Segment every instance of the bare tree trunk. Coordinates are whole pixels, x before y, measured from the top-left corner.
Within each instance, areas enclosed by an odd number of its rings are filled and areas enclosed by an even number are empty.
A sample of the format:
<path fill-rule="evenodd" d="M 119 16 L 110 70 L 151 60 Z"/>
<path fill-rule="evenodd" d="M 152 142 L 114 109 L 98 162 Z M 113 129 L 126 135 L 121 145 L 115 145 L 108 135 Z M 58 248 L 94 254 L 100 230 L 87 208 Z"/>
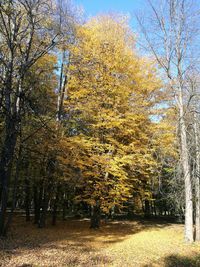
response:
<path fill-rule="evenodd" d="M 192 43 L 194 42 L 196 33 L 197 21 L 193 20 L 195 16 L 192 1 L 178 0 L 170 0 L 158 1 L 156 6 L 152 0 L 147 0 L 152 12 L 151 20 L 149 20 L 146 27 L 142 19 L 138 18 L 139 23 L 147 44 L 147 47 L 153 55 L 165 74 L 172 92 L 175 97 L 175 101 L 179 112 L 179 118 L 178 118 L 180 133 L 180 145 L 181 151 L 180 151 L 185 189 L 185 239 L 188 243 L 193 241 L 193 212 L 192 189 L 192 184 L 189 153 L 187 137 L 187 128 L 185 116 L 188 110 L 189 102 L 186 105 L 185 101 L 188 97 L 186 89 L 188 83 L 186 83 L 188 74 L 192 67 L 193 61 L 190 61 L 191 52 L 194 48 Z"/>
<path fill-rule="evenodd" d="M 187 134 L 185 122 L 184 115 L 183 103 L 182 88 L 179 88 L 179 99 L 178 103 L 179 105 L 180 121 L 180 125 L 181 145 L 181 157 L 183 169 L 185 188 L 185 240 L 188 242 L 192 242 L 194 241 L 193 232 L 193 210 L 192 189 L 192 182 L 190 169 L 189 156 L 188 146 L 187 139 Z"/>
<path fill-rule="evenodd" d="M 66 88 L 68 81 L 68 71 L 70 63 L 70 53 L 68 56 L 68 61 L 66 67 L 64 66 L 64 62 L 66 59 L 66 51 L 63 51 L 62 58 L 61 68 L 60 75 L 59 88 L 57 102 L 57 115 L 56 120 L 57 122 L 61 122 L 63 109 L 64 97 L 66 96 L 67 92 L 66 93 Z"/>
<path fill-rule="evenodd" d="M 44 181 L 43 190 L 43 196 L 41 206 L 42 210 L 40 210 L 40 214 L 38 226 L 40 228 L 44 228 L 46 225 L 47 213 L 49 205 L 50 196 L 51 194 L 51 190 L 52 184 L 48 181 L 45 183 Z"/>
<path fill-rule="evenodd" d="M 34 185 L 33 191 L 34 207 L 34 224 L 38 224 L 39 220 L 40 212 L 39 197 L 38 194 L 39 196 L 38 192 L 37 185 Z"/>
<path fill-rule="evenodd" d="M 144 204 L 145 210 L 145 218 L 147 218 L 147 219 L 151 217 L 150 207 L 150 203 L 149 200 L 146 199 L 145 202 L 145 206 Z"/>
<path fill-rule="evenodd" d="M 12 119 L 11 119 L 7 122 L 6 131 L 6 135 L 4 144 L 1 155 L 0 167 L 1 189 L 1 200 L 0 221 L 0 235 L 5 235 L 6 214 L 8 198 L 8 190 L 12 165 L 13 157 L 16 143 L 17 139 L 16 122 L 13 117 Z"/>
<path fill-rule="evenodd" d="M 60 190 L 60 186 L 58 185 L 57 184 L 56 193 L 56 194 L 53 205 L 52 218 L 52 225 L 54 226 L 56 225 L 57 217 L 57 211 L 59 199 Z"/>
<path fill-rule="evenodd" d="M 49 190 L 45 188 L 45 185 L 44 188 L 44 194 L 42 202 L 42 209 L 40 213 L 40 215 L 38 227 L 40 228 L 44 228 L 46 225 L 46 220 L 48 205 L 48 195 L 47 190 Z"/>
<path fill-rule="evenodd" d="M 20 162 L 21 160 L 22 148 L 20 144 L 19 153 L 18 151 L 18 156 L 16 164 L 16 170 L 14 180 L 13 187 L 12 200 L 12 204 L 10 213 L 8 217 L 8 219 L 5 225 L 3 234 L 6 235 L 6 233 L 7 233 L 12 222 L 13 217 L 15 208 L 16 208 L 16 202 L 17 188 L 19 176 L 20 166 Z"/>
<path fill-rule="evenodd" d="M 200 155 L 199 138 L 199 130 L 198 130 L 196 114 L 195 115 L 194 120 L 195 118 L 194 127 L 195 137 L 196 155 L 196 160 L 195 177 L 195 208 L 196 212 L 195 217 L 195 227 L 196 225 L 195 231 L 195 235 L 196 241 L 200 241 L 200 182 L 199 178 L 200 172 Z"/>
<path fill-rule="evenodd" d="M 65 187 L 64 190 L 62 198 L 62 219 L 65 220 L 66 214 L 66 207 L 67 203 L 66 196 Z"/>
<path fill-rule="evenodd" d="M 25 206 L 26 216 L 26 220 L 27 222 L 31 220 L 30 215 L 30 192 L 31 194 L 30 189 L 30 182 L 28 177 L 26 177 L 25 182 Z"/>
<path fill-rule="evenodd" d="M 100 207 L 98 203 L 98 200 L 97 203 L 95 206 L 94 205 L 92 209 L 91 220 L 90 228 L 93 229 L 98 229 L 100 226 L 101 212 Z"/>

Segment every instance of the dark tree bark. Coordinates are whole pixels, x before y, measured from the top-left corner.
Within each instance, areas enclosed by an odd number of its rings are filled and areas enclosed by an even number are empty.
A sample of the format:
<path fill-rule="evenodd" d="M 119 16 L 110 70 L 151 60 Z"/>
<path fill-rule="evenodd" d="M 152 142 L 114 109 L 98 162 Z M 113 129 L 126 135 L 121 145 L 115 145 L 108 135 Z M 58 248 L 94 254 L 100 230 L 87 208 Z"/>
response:
<path fill-rule="evenodd" d="M 145 218 L 150 218 L 151 217 L 150 206 L 149 200 L 145 200 Z"/>
<path fill-rule="evenodd" d="M 5 224 L 3 235 L 6 235 L 12 222 L 14 211 L 16 207 L 17 195 L 17 187 L 19 176 L 20 165 L 22 149 L 21 144 L 19 148 L 18 155 L 16 165 L 16 170 L 13 184 L 12 201 L 11 209 L 10 213 L 8 217 L 8 219 Z"/>
<path fill-rule="evenodd" d="M 67 204 L 65 190 L 63 194 L 62 208 L 62 219 L 65 220 L 66 214 L 66 206 Z"/>
<path fill-rule="evenodd" d="M 44 183 L 43 188 L 43 197 L 41 203 L 43 205 L 41 205 L 39 221 L 38 226 L 40 228 L 44 228 L 46 226 L 46 222 L 48 206 L 50 198 L 51 193 L 51 189 L 52 185 L 49 181 L 46 185 L 46 183 Z"/>
<path fill-rule="evenodd" d="M 21 112 L 25 106 L 24 102 L 24 97 L 28 89 L 23 87 L 23 82 L 26 75 L 31 66 L 37 62 L 37 60 L 49 52 L 57 44 L 56 40 L 57 34 L 50 40 L 49 44 L 45 44 L 42 39 L 40 43 L 39 41 L 40 37 L 36 46 L 34 48 L 33 43 L 36 36 L 38 37 L 42 28 L 43 28 L 43 32 L 48 33 L 49 29 L 43 23 L 46 18 L 47 14 L 52 15 L 52 8 L 43 1 L 34 1 L 34 4 L 24 0 L 20 1 L 15 1 L 10 0 L 6 1 L 0 1 L 0 39 L 2 44 L 0 53 L 1 55 L 1 65 L 3 61 L 3 69 L 2 86 L 3 95 L 1 95 L 1 102 L 4 106 L 4 119 L 5 131 L 3 135 L 3 145 L 0 152 L 0 219 L 0 236 L 5 235 L 6 217 L 8 198 L 8 191 L 10 180 L 13 159 L 22 118 Z M 42 16 L 44 10 L 47 12 Z"/>
<path fill-rule="evenodd" d="M 11 120 L 11 118 L 7 118 L 6 132 L 5 136 L 5 140 L 1 154 L 0 167 L 1 188 L 1 200 L 0 221 L 0 236 L 4 236 L 6 233 L 6 228 L 5 230 L 6 222 L 6 216 L 8 197 L 8 190 L 10 179 L 11 172 L 14 153 L 17 139 L 17 124 L 15 120 L 17 118 L 13 117 Z"/>
<path fill-rule="evenodd" d="M 40 211 L 40 215 L 38 227 L 40 228 L 44 228 L 46 225 L 46 219 L 48 204 L 48 199 L 46 190 L 44 187 L 44 196 L 42 202 L 42 210 Z"/>
<path fill-rule="evenodd" d="M 101 215 L 100 206 L 98 205 L 94 206 L 93 205 L 91 217 L 91 221 L 90 228 L 92 229 L 96 229 L 100 228 L 100 223 Z"/>
<path fill-rule="evenodd" d="M 60 187 L 58 184 L 56 191 L 56 196 L 54 202 L 52 216 L 52 225 L 54 226 L 56 225 L 57 217 L 57 210 L 59 202 Z"/>
<path fill-rule="evenodd" d="M 30 215 L 30 192 L 31 194 L 30 189 L 30 182 L 28 177 L 26 177 L 25 182 L 25 195 L 26 193 L 25 198 L 25 206 L 26 216 L 26 220 L 27 222 L 31 220 Z"/>
<path fill-rule="evenodd" d="M 40 210 L 39 199 L 37 187 L 38 186 L 34 185 L 33 193 L 34 207 L 34 224 L 38 224 L 40 215 Z"/>
<path fill-rule="evenodd" d="M 157 217 L 157 212 L 156 205 L 156 201 L 154 199 L 153 208 L 154 212 L 154 216 Z"/>

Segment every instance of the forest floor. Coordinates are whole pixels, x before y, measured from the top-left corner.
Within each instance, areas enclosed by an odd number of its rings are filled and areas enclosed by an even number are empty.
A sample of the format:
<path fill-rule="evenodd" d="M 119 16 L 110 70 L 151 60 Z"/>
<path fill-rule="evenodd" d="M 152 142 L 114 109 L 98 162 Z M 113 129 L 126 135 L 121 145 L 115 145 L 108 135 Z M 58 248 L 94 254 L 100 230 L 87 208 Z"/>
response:
<path fill-rule="evenodd" d="M 50 226 L 45 229 L 38 229 L 31 223 L 25 223 L 21 218 L 18 222 L 14 224 L 8 238 L 4 240 L 0 240 L 0 267 L 52 267 L 83 266 L 87 267 L 92 266 L 98 266 L 147 267 L 195 267 L 200 266 L 200 244 L 185 244 L 183 240 L 183 225 L 149 221 L 116 221 L 102 224 L 101 230 L 89 230 L 89 220 L 68 220 L 64 222 L 58 222 L 57 226 Z"/>

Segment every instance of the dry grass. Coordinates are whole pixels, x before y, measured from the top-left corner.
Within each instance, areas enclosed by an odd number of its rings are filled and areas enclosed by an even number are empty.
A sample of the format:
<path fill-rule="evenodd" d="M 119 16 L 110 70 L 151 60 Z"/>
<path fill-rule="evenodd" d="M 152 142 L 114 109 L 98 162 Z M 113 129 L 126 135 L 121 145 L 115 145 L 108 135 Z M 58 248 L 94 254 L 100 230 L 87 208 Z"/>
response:
<path fill-rule="evenodd" d="M 30 223 L 25 223 L 20 219 L 13 227 L 10 236 L 5 240 L 0 240 L 0 266 L 5 267 L 51 267 L 82 266 L 123 266 L 148 267 L 152 266 L 181 267 L 196 267 L 200 266 L 200 244 L 187 245 L 183 241 L 183 226 L 181 225 L 133 221 L 114 222 L 102 225 L 101 229 L 97 231 L 89 229 L 89 222 L 86 220 L 70 220 L 65 222 L 61 222 L 55 227 L 50 226 L 45 229 L 38 229 Z"/>

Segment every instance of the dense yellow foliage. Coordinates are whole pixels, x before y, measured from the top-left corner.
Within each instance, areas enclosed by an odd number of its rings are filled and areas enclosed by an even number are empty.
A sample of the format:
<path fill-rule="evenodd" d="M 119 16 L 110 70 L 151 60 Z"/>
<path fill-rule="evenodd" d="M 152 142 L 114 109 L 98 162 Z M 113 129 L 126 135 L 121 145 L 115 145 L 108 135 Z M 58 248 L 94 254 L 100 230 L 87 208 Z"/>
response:
<path fill-rule="evenodd" d="M 162 100 L 163 92 L 161 83 L 157 76 L 156 68 L 151 61 L 138 56 L 134 47 L 134 36 L 124 21 L 108 16 L 93 18 L 85 25 L 77 29 L 77 39 L 75 44 L 70 47 L 70 79 L 68 85 L 68 98 L 65 103 L 68 120 L 67 124 L 69 137 L 63 138 L 61 146 L 66 148 L 60 158 L 63 164 L 67 165 L 69 176 L 75 173 L 78 195 L 77 200 L 82 200 L 92 205 L 99 203 L 102 209 L 106 212 L 113 206 L 119 206 L 131 197 L 133 192 L 142 197 L 146 197 L 152 175 L 156 175 L 158 164 L 153 156 L 156 148 L 155 132 L 157 128 L 156 124 L 151 118 L 155 111 L 156 106 Z"/>

